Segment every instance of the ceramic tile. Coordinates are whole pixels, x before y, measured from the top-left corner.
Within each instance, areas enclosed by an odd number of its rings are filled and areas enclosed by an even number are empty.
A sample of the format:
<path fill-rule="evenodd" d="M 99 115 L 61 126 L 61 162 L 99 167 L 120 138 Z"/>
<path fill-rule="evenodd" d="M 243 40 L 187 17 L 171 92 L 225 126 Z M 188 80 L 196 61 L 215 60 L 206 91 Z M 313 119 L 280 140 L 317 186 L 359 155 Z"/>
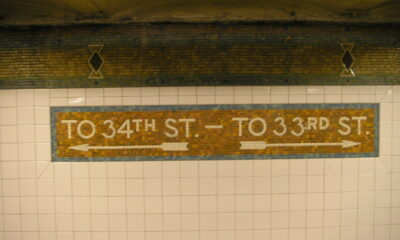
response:
<path fill-rule="evenodd" d="M 141 96 L 159 96 L 159 91 L 160 91 L 158 87 L 143 87 L 140 92 L 141 94 Z"/>
<path fill-rule="evenodd" d="M 163 87 L 161 88 L 160 89 L 160 96 L 177 96 L 178 90 L 178 88 L 176 87 Z"/>
<path fill-rule="evenodd" d="M 101 97 L 77 97 L 75 98 L 68 98 L 68 105 L 71 106 L 84 106 L 85 104 L 88 105 L 102 105 L 103 101 L 103 98 Z"/>
<path fill-rule="evenodd" d="M 35 89 L 34 92 L 34 105 L 37 107 L 42 107 L 49 106 L 50 102 L 49 90 L 47 89 Z"/>
<path fill-rule="evenodd" d="M 0 107 L 16 107 L 17 105 L 17 91 L 15 90 L 0 90 Z"/>
<path fill-rule="evenodd" d="M 103 105 L 104 105 L 104 97 L 102 96 L 90 96 L 90 95 L 85 98 L 87 99 L 79 98 L 74 98 L 70 100 L 69 105 L 74 105 L 79 106 L 84 105 L 91 106 L 98 105 L 96 106 Z"/>
<path fill-rule="evenodd" d="M 178 98 L 175 96 L 160 96 L 160 105 L 174 105 L 178 104 Z"/>
<path fill-rule="evenodd" d="M 216 89 L 216 95 L 219 96 L 226 96 L 233 95 L 234 91 L 234 87 L 230 86 L 217 86 Z"/>
<path fill-rule="evenodd" d="M 212 96 L 216 95 L 216 88 L 214 87 L 197 87 L 197 95 L 200 96 Z"/>
<path fill-rule="evenodd" d="M 14 143 L 10 144 L 6 143 L 2 144 L 0 142 L 0 160 L 3 161 L 13 161 L 18 160 L 18 145 Z"/>
<path fill-rule="evenodd" d="M 103 97 L 104 95 L 104 89 L 102 88 L 88 88 L 84 90 L 87 92 L 86 93 L 86 97 Z"/>
<path fill-rule="evenodd" d="M 11 178 L 18 179 L 19 177 L 19 171 L 18 162 L 2 162 L 1 167 L 1 173 L 2 178 Z"/>
<path fill-rule="evenodd" d="M 67 98 L 51 98 L 50 101 L 50 106 L 64 106 L 69 104 L 69 99 Z M 72 103 L 77 102 L 77 103 L 81 102 L 81 98 L 79 98 L 72 100 L 72 97 L 71 99 Z M 45 105 L 41 105 L 44 106 L 48 106 L 49 104 Z"/>
<path fill-rule="evenodd" d="M 71 89 L 67 89 L 67 96 L 64 97 L 75 98 L 81 98 L 85 97 L 86 93 L 85 89 L 83 88 L 75 88 Z"/>
<path fill-rule="evenodd" d="M 51 98 L 58 97 L 68 97 L 68 89 L 50 89 L 50 96 Z"/>
<path fill-rule="evenodd" d="M 287 239 L 294 240 L 316 239 L 337 240 L 372 239 L 393 240 L 399 237 L 400 179 L 399 149 L 400 137 L 398 133 L 400 93 L 398 86 L 270 86 L 212 87 L 180 87 L 77 89 L 0 90 L 0 151 L 2 186 L 1 209 L 5 239 L 87 239 L 93 238 L 101 240 L 126 239 L 235 239 Z M 375 158 L 321 158 L 311 159 L 188 161 L 55 163 L 51 162 L 49 123 L 49 106 L 117 105 L 234 104 L 283 104 L 302 103 L 380 103 L 380 156 Z"/>
<path fill-rule="evenodd" d="M 35 134 L 35 142 L 42 143 L 46 143 L 50 142 L 50 126 L 48 125 L 36 125 L 34 130 Z"/>
<path fill-rule="evenodd" d="M 11 126 L 0 126 L 0 143 L 16 143 L 17 141 L 17 135 L 18 131 L 16 126 L 9 125 Z"/>
<path fill-rule="evenodd" d="M 0 108 L 0 125 L 13 125 L 17 124 L 17 108 Z M 23 111 L 18 109 L 18 113 L 21 117 L 23 115 L 21 115 Z M 27 113 L 26 116 L 29 120 L 29 113 Z M 18 118 L 18 119 L 20 122 L 23 118 L 22 119 Z"/>
<path fill-rule="evenodd" d="M 234 99 L 233 95 L 217 95 L 216 98 L 216 104 L 232 104 L 234 103 Z"/>
<path fill-rule="evenodd" d="M 187 96 L 196 95 L 196 87 L 178 87 L 178 95 L 183 96 Z"/>
<path fill-rule="evenodd" d="M 122 91 L 122 96 L 126 97 L 139 96 L 140 96 L 140 88 L 123 88 Z"/>
<path fill-rule="evenodd" d="M 196 104 L 197 100 L 196 96 L 191 96 L 183 95 L 178 97 L 178 104 L 184 104 L 182 105 L 189 104 Z"/>
<path fill-rule="evenodd" d="M 140 105 L 140 97 L 136 96 L 130 97 L 126 97 L 124 96 L 122 100 L 122 104 L 125 105 Z"/>
<path fill-rule="evenodd" d="M 21 90 L 17 90 L 17 106 L 22 107 L 30 107 L 34 105 L 34 91 L 31 89 L 25 89 Z"/>
<path fill-rule="evenodd" d="M 50 117 L 49 108 L 47 107 L 37 107 L 34 109 L 35 123 L 36 124 L 49 124 L 50 122 Z"/>

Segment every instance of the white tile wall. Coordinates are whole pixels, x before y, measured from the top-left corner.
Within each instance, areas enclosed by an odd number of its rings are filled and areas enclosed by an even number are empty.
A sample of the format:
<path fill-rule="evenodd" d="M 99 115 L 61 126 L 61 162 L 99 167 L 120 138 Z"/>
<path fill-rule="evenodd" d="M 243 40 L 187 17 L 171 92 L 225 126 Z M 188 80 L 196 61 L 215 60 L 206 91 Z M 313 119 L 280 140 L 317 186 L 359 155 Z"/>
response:
<path fill-rule="evenodd" d="M 261 86 L 247 87 L 191 87 L 78 89 L 0 90 L 0 214 L 0 240 L 147 240 L 250 240 L 400 240 L 400 86 Z M 50 150 L 49 106 L 183 104 L 319 103 L 354 103 L 359 102 L 381 102 L 381 150 L 378 158 L 249 160 L 158 162 L 138 162 L 50 163 Z"/>

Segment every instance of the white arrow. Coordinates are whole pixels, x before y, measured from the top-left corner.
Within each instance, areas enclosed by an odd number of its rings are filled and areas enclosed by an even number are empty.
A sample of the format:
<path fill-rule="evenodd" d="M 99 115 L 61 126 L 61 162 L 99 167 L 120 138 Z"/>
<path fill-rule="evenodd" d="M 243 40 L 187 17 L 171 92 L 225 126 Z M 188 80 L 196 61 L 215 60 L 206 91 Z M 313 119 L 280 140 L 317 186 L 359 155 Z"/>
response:
<path fill-rule="evenodd" d="M 326 142 L 304 143 L 269 143 L 269 144 L 263 141 L 240 141 L 241 145 L 240 149 L 247 150 L 262 150 L 268 147 L 298 147 L 319 146 L 342 146 L 342 148 L 347 148 L 355 146 L 360 145 L 360 142 L 348 141 L 349 140 L 344 140 L 341 142 Z"/>
<path fill-rule="evenodd" d="M 80 151 L 99 150 L 115 150 L 136 149 L 161 149 L 165 151 L 186 151 L 188 150 L 187 146 L 188 142 L 165 142 L 167 143 L 163 143 L 160 145 L 136 145 L 114 146 L 90 146 L 89 144 L 85 144 L 74 146 L 69 147 L 69 149 Z"/>

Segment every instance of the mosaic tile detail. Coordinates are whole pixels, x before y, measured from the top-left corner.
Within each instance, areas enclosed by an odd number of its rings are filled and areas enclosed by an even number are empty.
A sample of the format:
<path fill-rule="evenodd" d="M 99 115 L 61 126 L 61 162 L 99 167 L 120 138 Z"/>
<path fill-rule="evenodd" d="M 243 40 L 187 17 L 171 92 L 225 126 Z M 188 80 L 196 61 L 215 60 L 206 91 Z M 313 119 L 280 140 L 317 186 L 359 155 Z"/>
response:
<path fill-rule="evenodd" d="M 52 161 L 130 161 L 153 160 L 234 159 L 314 158 L 371 157 L 377 157 L 379 153 L 379 104 L 253 104 L 251 105 L 180 105 L 158 106 L 56 107 L 51 107 L 52 149 Z"/>
<path fill-rule="evenodd" d="M 93 79 L 100 79 L 105 77 L 101 71 L 102 65 L 103 67 L 103 62 L 104 62 L 100 53 L 102 50 L 104 46 L 105 45 L 90 45 L 88 46 L 91 51 L 91 56 L 89 59 L 89 65 L 92 71 L 91 72 L 88 77 L 88 78 Z"/>
<path fill-rule="evenodd" d="M 354 58 L 352 52 L 352 51 L 354 47 L 354 43 L 342 43 L 341 46 L 344 51 L 341 60 L 342 63 L 344 68 L 341 74 L 341 76 L 350 77 L 355 77 L 355 73 L 352 67 L 354 63 Z"/>
<path fill-rule="evenodd" d="M 82 88 L 115 87 L 172 86 L 293 85 L 393 85 L 400 84 L 399 50 L 399 34 L 398 27 L 390 25 L 353 26 L 346 29 L 342 24 L 315 24 L 291 23 L 273 24 L 268 23 L 250 24 L 205 24 L 154 23 L 149 25 L 131 24 L 95 26 L 72 26 L 56 28 L 32 28 L 28 35 L 26 29 L 0 30 L 0 35 L 4 43 L 0 45 L 0 89 L 23 88 Z M 356 46 L 347 52 L 340 47 L 340 42 L 348 49 L 347 42 Z M 91 52 L 87 46 L 94 46 Z M 342 72 L 350 77 L 342 76 Z"/>

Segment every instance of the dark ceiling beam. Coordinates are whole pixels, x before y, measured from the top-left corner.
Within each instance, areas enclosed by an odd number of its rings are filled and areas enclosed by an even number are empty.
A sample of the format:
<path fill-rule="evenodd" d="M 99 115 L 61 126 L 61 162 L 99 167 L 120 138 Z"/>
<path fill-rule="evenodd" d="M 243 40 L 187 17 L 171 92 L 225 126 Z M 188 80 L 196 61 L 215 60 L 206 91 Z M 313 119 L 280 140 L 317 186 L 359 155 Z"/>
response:
<path fill-rule="evenodd" d="M 0 16 L 0 25 L 58 25 L 91 23 L 104 24 L 165 22 L 202 22 L 251 21 L 310 21 L 363 23 L 400 23 L 400 0 L 360 0 L 356 1 L 340 0 L 240 0 L 233 1 L 229 0 L 168 0 L 164 1 L 154 0 L 112 0 L 108 1 L 100 0 L 19 0 L 17 1 L 1 1 Z"/>

